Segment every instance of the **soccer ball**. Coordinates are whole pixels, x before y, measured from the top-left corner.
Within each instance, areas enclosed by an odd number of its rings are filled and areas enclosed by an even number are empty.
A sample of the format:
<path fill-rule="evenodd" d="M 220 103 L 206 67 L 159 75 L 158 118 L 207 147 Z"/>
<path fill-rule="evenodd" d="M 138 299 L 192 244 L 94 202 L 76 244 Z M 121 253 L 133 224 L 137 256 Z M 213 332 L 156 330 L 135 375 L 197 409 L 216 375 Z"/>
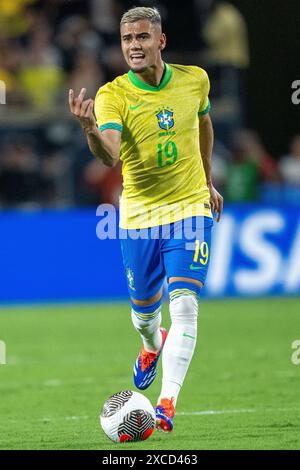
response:
<path fill-rule="evenodd" d="M 155 427 L 155 412 L 149 400 L 143 395 L 134 391 L 127 390 L 121 391 L 113 395 L 105 401 L 103 408 L 100 414 L 100 423 L 103 430 L 109 439 L 115 442 L 142 441 L 150 437 Z"/>

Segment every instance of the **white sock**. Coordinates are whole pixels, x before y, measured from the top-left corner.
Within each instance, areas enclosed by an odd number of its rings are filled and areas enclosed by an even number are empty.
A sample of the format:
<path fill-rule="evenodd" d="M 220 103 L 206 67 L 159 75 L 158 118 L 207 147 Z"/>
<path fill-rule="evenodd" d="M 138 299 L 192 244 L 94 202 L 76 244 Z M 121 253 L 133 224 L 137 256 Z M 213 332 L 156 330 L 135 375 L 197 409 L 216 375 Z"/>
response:
<path fill-rule="evenodd" d="M 189 294 L 176 297 L 176 289 L 172 293 L 173 300 L 170 303 L 170 312 L 172 323 L 167 339 L 165 343 L 162 355 L 162 360 L 163 374 L 162 387 L 158 402 L 163 398 L 170 399 L 174 397 L 174 406 L 176 405 L 177 399 L 182 386 L 192 358 L 195 349 L 197 334 L 198 301 L 196 295 L 191 290 Z"/>
<path fill-rule="evenodd" d="M 144 349 L 149 352 L 158 352 L 161 347 L 162 341 L 162 336 L 160 331 L 161 321 L 161 305 L 152 313 L 146 313 L 146 314 L 138 312 L 132 309 L 132 313 L 131 315 L 133 324 L 135 328 L 140 334 L 142 338 Z"/>

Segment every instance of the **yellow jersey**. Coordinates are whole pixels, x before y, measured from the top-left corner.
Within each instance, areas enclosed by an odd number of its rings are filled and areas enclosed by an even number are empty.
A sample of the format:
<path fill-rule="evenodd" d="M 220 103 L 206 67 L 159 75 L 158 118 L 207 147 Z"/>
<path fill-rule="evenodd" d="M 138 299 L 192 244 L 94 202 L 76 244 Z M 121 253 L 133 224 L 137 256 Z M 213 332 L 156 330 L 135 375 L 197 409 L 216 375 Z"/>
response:
<path fill-rule="evenodd" d="M 95 113 L 99 130 L 115 129 L 121 132 L 121 154 L 123 181 L 123 190 L 120 202 L 120 227 L 126 229 L 140 229 L 175 222 L 185 218 L 198 215 L 212 217 L 209 201 L 210 197 L 200 151 L 199 130 L 199 116 L 208 113 L 210 109 L 209 94 L 209 80 L 206 72 L 199 67 L 165 64 L 165 72 L 160 85 L 155 87 L 145 83 L 131 70 L 127 73 L 106 84 L 99 89 L 95 101 Z"/>

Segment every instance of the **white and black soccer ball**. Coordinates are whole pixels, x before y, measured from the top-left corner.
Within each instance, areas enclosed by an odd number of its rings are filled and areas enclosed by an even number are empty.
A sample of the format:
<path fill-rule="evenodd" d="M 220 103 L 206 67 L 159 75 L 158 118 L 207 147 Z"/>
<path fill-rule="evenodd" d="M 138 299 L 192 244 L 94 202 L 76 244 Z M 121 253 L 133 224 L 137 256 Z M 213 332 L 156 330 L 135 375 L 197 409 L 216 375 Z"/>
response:
<path fill-rule="evenodd" d="M 149 438 L 155 428 L 155 411 L 149 400 L 143 394 L 133 391 L 128 390 L 121 391 L 113 395 L 105 401 L 103 408 L 100 414 L 100 423 L 103 430 L 109 439 L 115 442 L 142 441 Z"/>

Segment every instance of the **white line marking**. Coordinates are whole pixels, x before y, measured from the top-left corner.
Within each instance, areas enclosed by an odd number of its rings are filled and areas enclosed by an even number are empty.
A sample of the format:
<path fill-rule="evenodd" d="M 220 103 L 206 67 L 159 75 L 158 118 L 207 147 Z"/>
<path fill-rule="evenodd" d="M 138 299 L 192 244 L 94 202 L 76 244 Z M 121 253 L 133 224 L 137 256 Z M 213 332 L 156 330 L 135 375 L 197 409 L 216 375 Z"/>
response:
<path fill-rule="evenodd" d="M 178 412 L 174 415 L 176 416 L 191 416 L 212 415 L 235 414 L 251 413 L 278 412 L 291 412 L 300 411 L 300 409 L 292 408 L 275 408 L 273 409 L 243 409 L 237 410 L 239 409 L 229 410 L 206 410 L 200 411 L 182 412 Z"/>
<path fill-rule="evenodd" d="M 89 416 L 70 416 L 65 418 L 67 420 L 74 420 L 89 419 Z"/>
<path fill-rule="evenodd" d="M 74 420 L 85 420 L 90 419 L 90 417 L 86 415 L 87 416 L 72 416 L 58 417 L 52 418 L 54 417 L 45 417 L 40 421 L 47 422 L 53 422 L 61 420 L 73 421 Z"/>
<path fill-rule="evenodd" d="M 199 411 L 183 412 L 179 412 L 175 413 L 175 417 L 178 416 L 191 416 L 214 415 L 232 414 L 255 413 L 259 413 L 261 414 L 267 412 L 267 413 L 282 412 L 300 412 L 300 408 L 274 408 L 272 409 L 259 409 L 221 410 L 207 410 Z M 35 422 L 41 421 L 46 422 L 64 421 L 65 420 L 69 421 L 72 420 L 81 420 L 94 419 L 95 415 L 93 416 L 83 415 L 81 416 L 71 416 L 49 417 L 44 417 L 38 420 L 32 420 Z M 6 423 L 19 423 L 19 420 L 13 419 L 5 419 Z"/>
<path fill-rule="evenodd" d="M 44 386 L 49 387 L 53 387 L 62 386 L 63 384 L 63 382 L 61 380 L 57 379 L 50 379 L 43 383 Z"/>
<path fill-rule="evenodd" d="M 76 385 L 87 384 L 91 384 L 95 382 L 95 378 L 91 377 L 82 378 L 82 379 L 78 381 L 63 381 L 59 379 L 49 379 L 42 384 L 43 386 L 50 387 L 56 387 L 63 386 Z"/>
<path fill-rule="evenodd" d="M 176 416 L 187 416 L 216 415 L 228 414 L 243 413 L 254 413 L 258 411 L 259 410 L 251 409 L 241 409 L 239 410 L 210 410 L 200 411 L 182 412 L 178 412 L 177 411 Z"/>

